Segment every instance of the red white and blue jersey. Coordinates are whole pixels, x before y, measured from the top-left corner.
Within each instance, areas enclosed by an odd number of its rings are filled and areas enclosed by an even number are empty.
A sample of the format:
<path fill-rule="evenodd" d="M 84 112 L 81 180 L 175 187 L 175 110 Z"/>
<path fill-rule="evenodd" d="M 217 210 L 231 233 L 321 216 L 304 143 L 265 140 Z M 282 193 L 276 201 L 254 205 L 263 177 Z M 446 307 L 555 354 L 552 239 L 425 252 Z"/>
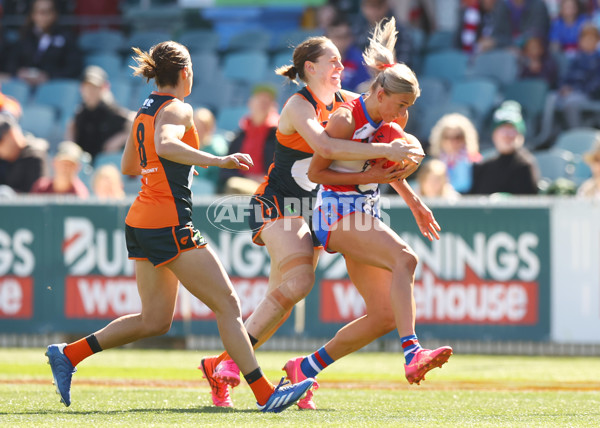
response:
<path fill-rule="evenodd" d="M 376 132 L 384 121 L 376 122 L 369 116 L 365 106 L 363 96 L 361 96 L 347 103 L 342 104 L 339 108 L 346 108 L 350 110 L 354 119 L 355 125 L 355 129 L 351 140 L 370 144 L 372 135 Z M 323 195 L 330 195 L 334 193 L 340 196 L 357 196 L 367 204 L 376 207 L 379 200 L 379 192 L 377 183 L 361 185 L 331 185 L 323 184 L 319 187 L 319 191 L 316 206 L 320 205 Z M 372 160 L 357 160 L 351 161 L 335 160 L 330 164 L 329 168 L 338 172 L 361 172 L 367 170 L 372 164 Z"/>

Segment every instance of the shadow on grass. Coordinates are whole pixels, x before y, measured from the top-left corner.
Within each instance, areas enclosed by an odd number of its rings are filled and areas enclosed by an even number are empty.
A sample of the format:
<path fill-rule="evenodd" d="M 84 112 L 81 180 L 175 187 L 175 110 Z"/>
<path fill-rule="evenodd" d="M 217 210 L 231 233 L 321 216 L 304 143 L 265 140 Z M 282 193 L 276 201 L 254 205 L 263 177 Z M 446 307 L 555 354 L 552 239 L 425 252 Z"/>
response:
<path fill-rule="evenodd" d="M 162 413 L 167 414 L 183 414 L 187 413 L 196 414 L 243 414 L 262 413 L 258 410 L 252 409 L 242 409 L 228 408 L 209 406 L 194 408 L 147 408 L 116 410 L 91 410 L 87 411 L 67 409 L 57 410 L 36 410 L 17 412 L 4 412 L 0 411 L 0 416 L 5 415 L 62 415 L 66 414 L 79 415 L 101 415 L 132 414 L 142 414 L 146 413 L 154 415 Z M 335 409 L 320 409 L 307 411 L 290 408 L 280 413 L 299 412 L 306 412 L 311 414 L 316 413 L 335 412 Z"/>

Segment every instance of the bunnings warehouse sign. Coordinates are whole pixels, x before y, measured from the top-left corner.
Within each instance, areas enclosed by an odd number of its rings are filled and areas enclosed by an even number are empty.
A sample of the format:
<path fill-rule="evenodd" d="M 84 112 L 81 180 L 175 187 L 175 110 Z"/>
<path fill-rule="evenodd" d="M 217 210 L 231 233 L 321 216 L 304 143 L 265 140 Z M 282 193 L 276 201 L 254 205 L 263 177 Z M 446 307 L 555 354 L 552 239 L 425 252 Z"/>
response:
<path fill-rule="evenodd" d="M 410 211 L 402 206 L 386 209 L 390 225 L 416 250 L 420 260 L 414 291 L 417 307 L 417 333 L 423 337 L 467 339 L 522 340 L 550 340 L 550 241 L 549 207 L 543 206 L 522 208 L 510 207 L 434 207 L 434 212 L 443 229 L 440 241 L 431 243 L 419 234 Z M 0 332 L 33 333 L 64 332 L 83 334 L 101 327 L 115 317 L 140 311 L 141 306 L 134 277 L 134 264 L 127 259 L 123 226 L 128 204 L 111 205 L 49 202 L 0 205 Z M 249 316 L 267 290 L 269 261 L 266 250 L 251 243 L 250 234 L 246 229 L 246 211 L 236 205 L 216 212 L 210 202 L 195 206 L 194 221 L 216 252 L 230 275 L 241 300 L 243 316 Z M 364 301 L 347 277 L 343 258 L 339 255 L 323 254 L 319 263 L 315 288 L 307 298 L 304 335 L 311 337 L 331 336 L 343 324 L 365 314 Z M 181 287 L 171 334 L 218 334 L 214 317 L 208 308 Z M 280 329 L 280 334 L 294 334 L 289 321 Z M 218 229 L 217 216 L 229 223 L 225 230 Z M 243 201 L 233 202 L 245 206 Z"/>

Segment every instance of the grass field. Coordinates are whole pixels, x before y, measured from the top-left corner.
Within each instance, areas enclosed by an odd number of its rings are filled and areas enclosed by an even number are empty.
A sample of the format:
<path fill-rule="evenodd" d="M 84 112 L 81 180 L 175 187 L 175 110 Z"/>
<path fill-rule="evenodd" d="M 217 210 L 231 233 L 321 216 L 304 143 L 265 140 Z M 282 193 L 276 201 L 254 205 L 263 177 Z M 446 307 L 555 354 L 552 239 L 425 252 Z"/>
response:
<path fill-rule="evenodd" d="M 454 355 L 443 368 L 432 371 L 420 386 L 410 385 L 403 378 L 402 358 L 399 354 L 357 353 L 338 361 L 319 376 L 321 387 L 316 393 L 317 411 L 299 411 L 295 406 L 279 414 L 263 414 L 257 411 L 250 389 L 244 384 L 234 390 L 235 410 L 212 407 L 208 387 L 195 367 L 206 352 L 153 350 L 111 350 L 92 357 L 80 364 L 73 380 L 72 403 L 69 408 L 64 407 L 55 393 L 50 370 L 42 349 L 0 349 L 0 426 L 88 427 L 111 426 L 220 426 L 227 427 L 266 426 L 389 427 L 393 426 L 462 427 L 547 427 L 600 426 L 600 358 L 521 357 Z M 293 353 L 257 352 L 258 359 L 269 378 L 276 382 L 283 372 L 278 370 Z"/>

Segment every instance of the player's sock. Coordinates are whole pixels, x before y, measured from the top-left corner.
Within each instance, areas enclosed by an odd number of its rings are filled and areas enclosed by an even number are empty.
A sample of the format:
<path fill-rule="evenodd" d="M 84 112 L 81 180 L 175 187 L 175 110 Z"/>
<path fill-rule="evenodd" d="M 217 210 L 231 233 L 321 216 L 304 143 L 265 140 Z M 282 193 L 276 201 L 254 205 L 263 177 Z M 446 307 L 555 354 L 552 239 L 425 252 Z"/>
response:
<path fill-rule="evenodd" d="M 270 397 L 273 393 L 275 388 L 270 382 L 264 375 L 259 366 L 259 368 L 244 376 L 244 377 L 252 390 L 257 400 L 258 404 L 262 406 L 266 404 Z"/>
<path fill-rule="evenodd" d="M 327 352 L 323 346 L 319 350 L 303 359 L 300 365 L 302 371 L 304 375 L 308 378 L 313 378 L 324 369 L 329 365 L 333 363 L 334 361 Z"/>
<path fill-rule="evenodd" d="M 102 349 L 99 344 L 94 334 L 88 336 L 77 341 L 67 345 L 64 349 L 64 353 L 70 361 L 73 366 L 77 366 L 82 360 L 90 356 L 95 353 L 102 351 Z"/>
<path fill-rule="evenodd" d="M 407 336 L 401 338 L 401 341 L 404 353 L 406 365 L 410 364 L 415 354 L 422 348 L 415 333 L 411 335 Z"/>

